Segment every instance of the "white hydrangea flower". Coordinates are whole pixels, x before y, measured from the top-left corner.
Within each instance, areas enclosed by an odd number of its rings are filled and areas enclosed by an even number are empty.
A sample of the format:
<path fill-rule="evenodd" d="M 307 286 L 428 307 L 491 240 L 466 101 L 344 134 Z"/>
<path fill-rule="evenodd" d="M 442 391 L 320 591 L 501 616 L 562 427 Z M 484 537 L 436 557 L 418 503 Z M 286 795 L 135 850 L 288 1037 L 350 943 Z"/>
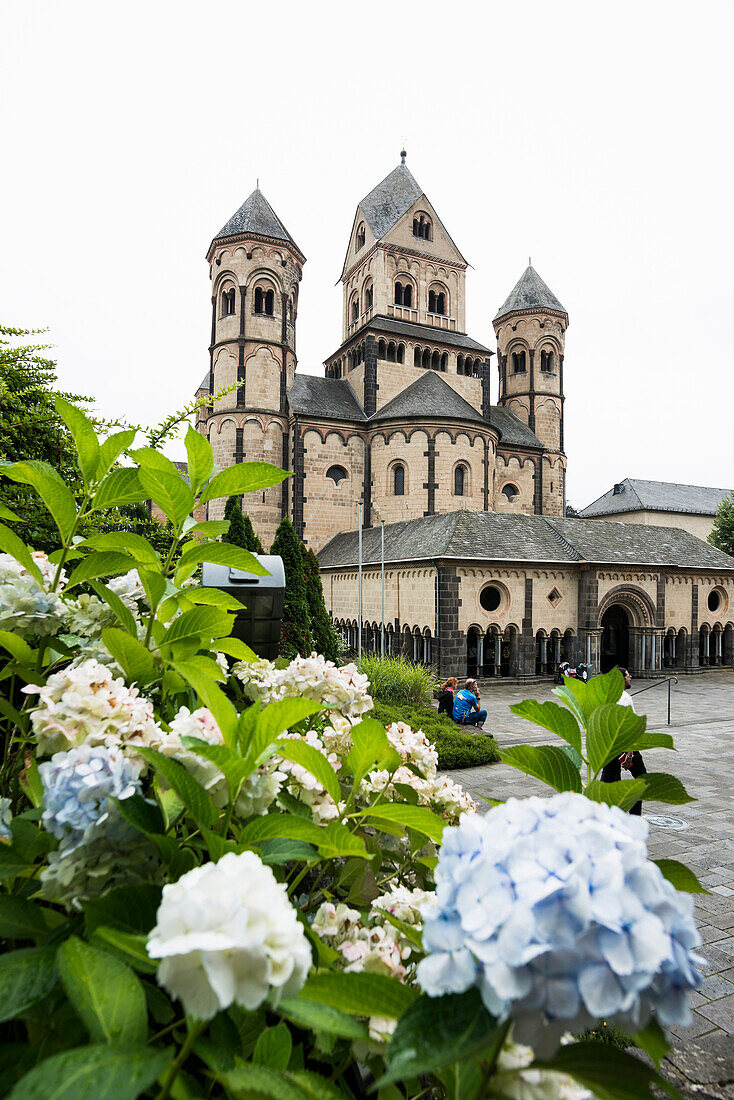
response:
<path fill-rule="evenodd" d="M 308 657 L 296 657 L 285 669 L 278 669 L 270 662 L 263 660 L 236 663 L 232 671 L 240 681 L 248 698 L 266 703 L 289 697 L 299 697 L 313 699 L 330 708 L 337 709 L 345 716 L 357 716 L 372 709 L 373 702 L 369 692 L 369 680 L 351 663 L 340 668 L 320 655 L 313 653 Z"/>
<path fill-rule="evenodd" d="M 7 840 L 12 840 L 12 836 L 11 825 L 13 818 L 11 806 L 11 799 L 3 796 L 0 800 L 0 839 Z"/>
<path fill-rule="evenodd" d="M 116 616 L 108 604 L 101 600 L 96 595 L 82 594 L 75 600 L 67 602 L 66 606 L 65 627 L 68 632 L 84 639 L 99 638 L 105 628 L 117 626 Z"/>
<path fill-rule="evenodd" d="M 107 587 L 120 598 L 132 613 L 137 611 L 139 602 L 146 600 L 146 594 L 136 568 L 122 575 L 105 581 Z"/>
<path fill-rule="evenodd" d="M 45 686 L 27 685 L 22 691 L 39 694 L 39 701 L 31 716 L 33 731 L 37 738 L 39 755 L 43 756 L 84 744 L 105 746 L 109 748 L 120 747 L 132 756 L 137 746 L 160 747 L 163 734 L 155 719 L 152 703 L 140 695 L 137 688 L 127 686 L 122 678 L 114 678 L 111 670 L 93 659 L 89 659 L 76 666 L 70 666 L 50 676 Z"/>
<path fill-rule="evenodd" d="M 235 805 L 235 810 L 239 817 L 244 818 L 265 815 L 280 791 L 286 776 L 284 772 L 279 769 L 277 759 L 273 758 L 261 766 L 245 780 L 240 789 Z"/>
<path fill-rule="evenodd" d="M 593 1100 L 593 1094 L 566 1074 L 527 1068 L 535 1058 L 535 1053 L 532 1047 L 510 1041 L 505 1043 L 498 1057 L 494 1074 L 489 1084 L 490 1094 L 510 1100 Z"/>
<path fill-rule="evenodd" d="M 417 888 L 413 890 L 403 885 L 393 884 L 388 892 L 377 897 L 372 903 L 373 915 L 377 915 L 381 911 L 387 912 L 404 923 L 416 926 L 422 926 L 423 920 L 421 913 L 421 906 L 434 898 L 434 893 Z"/>
<path fill-rule="evenodd" d="M 254 702 L 261 702 L 265 703 L 276 701 L 284 696 L 284 687 L 280 678 L 280 670 L 276 669 L 274 664 L 263 658 L 250 662 L 237 662 L 233 665 L 232 672 L 242 685 L 245 696 Z"/>
<path fill-rule="evenodd" d="M 302 766 L 279 756 L 276 763 L 287 784 L 289 792 L 311 808 L 313 818 L 316 823 L 324 823 L 336 820 L 344 809 L 345 804 L 342 800 L 337 804 L 310 771 Z M 286 733 L 284 737 L 290 739 L 301 740 L 322 753 L 337 772 L 341 766 L 341 762 L 336 754 L 327 752 L 323 741 L 316 731 L 310 730 L 303 735 L 294 732 Z"/>
<path fill-rule="evenodd" d="M 215 805 L 221 809 L 228 803 L 228 790 L 225 777 L 218 767 L 206 758 L 183 746 L 181 738 L 186 737 L 193 737 L 215 745 L 224 745 L 224 740 L 221 731 L 212 714 L 207 708 L 200 708 L 192 712 L 185 706 L 180 708 L 170 725 L 170 731 L 163 733 L 159 751 L 181 763 L 210 795 Z"/>
<path fill-rule="evenodd" d="M 251 1012 L 269 998 L 275 1004 L 280 996 L 297 993 L 304 983 L 311 964 L 311 952 L 305 934 L 289 901 L 285 886 L 277 882 L 272 871 L 252 852 L 228 853 L 216 863 L 208 863 L 183 875 L 177 882 L 164 886 L 156 924 L 148 940 L 149 957 L 159 959 L 158 982 L 194 1016 L 205 1021 L 235 1002 Z"/>
<path fill-rule="evenodd" d="M 40 570 L 44 581 L 44 588 L 9 554 L 0 554 L 0 628 L 22 636 L 31 635 L 50 636 L 62 629 L 66 607 L 58 593 L 46 591 L 53 582 L 56 570 L 43 552 L 32 552 L 32 558 Z"/>

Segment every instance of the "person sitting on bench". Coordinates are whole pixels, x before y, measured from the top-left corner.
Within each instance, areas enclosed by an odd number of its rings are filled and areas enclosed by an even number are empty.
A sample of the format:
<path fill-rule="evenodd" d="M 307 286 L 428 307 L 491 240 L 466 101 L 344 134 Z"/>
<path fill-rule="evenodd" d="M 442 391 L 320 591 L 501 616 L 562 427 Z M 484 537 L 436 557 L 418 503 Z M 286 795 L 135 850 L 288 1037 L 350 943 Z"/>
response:
<path fill-rule="evenodd" d="M 487 715 L 487 711 L 479 708 L 478 686 L 475 680 L 467 679 L 464 688 L 457 692 L 454 698 L 453 717 L 454 721 L 461 725 L 474 725 L 482 731 Z"/>

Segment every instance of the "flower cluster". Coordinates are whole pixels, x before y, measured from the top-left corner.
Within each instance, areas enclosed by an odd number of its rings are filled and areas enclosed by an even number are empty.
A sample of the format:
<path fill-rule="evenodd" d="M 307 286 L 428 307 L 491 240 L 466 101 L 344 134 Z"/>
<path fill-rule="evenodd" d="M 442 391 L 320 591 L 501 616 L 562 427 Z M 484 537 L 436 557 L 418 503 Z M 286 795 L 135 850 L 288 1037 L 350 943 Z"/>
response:
<path fill-rule="evenodd" d="M 56 633 L 61 629 L 65 606 L 57 592 L 49 592 L 46 588 L 52 584 L 56 569 L 43 552 L 33 552 L 31 556 L 41 572 L 44 582 L 44 587 L 9 554 L 0 554 L 0 629 L 13 632 L 21 636 L 48 636 Z"/>
<path fill-rule="evenodd" d="M 162 732 L 156 723 L 151 702 L 140 696 L 136 687 L 129 688 L 122 678 L 114 678 L 110 669 L 91 658 L 76 666 L 70 666 L 50 676 L 45 686 L 28 685 L 23 691 L 39 694 L 39 701 L 31 717 L 33 731 L 37 738 L 39 755 L 46 755 L 84 744 L 123 748 L 131 756 L 136 746 L 159 746 Z"/>
<path fill-rule="evenodd" d="M 309 657 L 296 657 L 285 669 L 279 669 L 268 661 L 258 660 L 251 663 L 239 662 L 233 666 L 233 673 L 243 685 L 243 690 L 249 699 L 266 703 L 289 697 L 299 697 L 313 699 L 332 709 L 337 709 L 345 716 L 356 716 L 367 712 L 374 705 L 369 693 L 369 681 L 352 663 L 339 668 L 332 662 L 313 652 Z"/>
<path fill-rule="evenodd" d="M 13 815 L 11 805 L 11 799 L 3 796 L 0 800 L 0 839 L 7 840 L 12 840 L 12 835 L 11 824 L 13 819 Z"/>
<path fill-rule="evenodd" d="M 315 823 L 324 823 L 335 820 L 344 809 L 345 804 L 342 800 L 337 804 L 310 771 L 300 765 L 286 759 L 277 757 L 277 764 L 280 773 L 285 778 L 287 788 L 291 794 L 310 807 Z M 310 729 L 305 734 L 291 733 L 284 734 L 286 739 L 302 740 L 323 754 L 337 773 L 341 767 L 341 761 L 337 753 L 327 747 L 327 738 Z"/>
<path fill-rule="evenodd" d="M 42 821 L 45 828 L 61 841 L 60 849 L 69 852 L 104 836 L 112 840 L 122 840 L 135 833 L 122 817 L 115 800 L 123 800 L 140 791 L 139 767 L 125 757 L 120 750 L 85 744 L 65 752 L 55 754 L 50 760 L 40 764 L 38 770 L 44 788 Z"/>
<path fill-rule="evenodd" d="M 535 1051 L 530 1047 L 510 1040 L 505 1043 L 498 1056 L 494 1074 L 490 1082 L 490 1093 L 506 1100 L 591 1100 L 592 1094 L 566 1074 L 533 1068 L 528 1068 L 535 1059 Z"/>
<path fill-rule="evenodd" d="M 542 1054 L 555 1047 L 564 1031 L 580 1032 L 602 1017 L 634 1032 L 646 1024 L 653 1012 L 664 1026 L 685 1025 L 690 1017 L 687 993 L 703 982 L 694 950 L 701 941 L 694 922 L 692 897 L 678 893 L 646 855 L 647 824 L 614 808 L 568 792 L 548 799 L 511 800 L 483 815 L 464 815 L 458 827 L 445 829 L 436 875 L 436 902 L 425 907 L 424 946 L 428 954 L 418 967 L 419 982 L 430 996 L 463 991 L 476 983 L 488 1010 L 498 1016 L 512 1015 L 518 1040 L 531 1042 Z"/>
<path fill-rule="evenodd" d="M 216 863 L 209 863 L 191 870 L 172 884 L 164 886 L 156 924 L 148 940 L 149 957 L 161 960 L 157 979 L 173 996 L 181 999 L 187 1012 L 206 1021 L 235 1002 L 251 1012 L 268 999 L 276 1003 L 280 996 L 298 992 L 304 982 L 311 964 L 311 953 L 305 934 L 287 897 L 286 887 L 276 881 L 274 874 L 253 852 L 228 853 Z"/>

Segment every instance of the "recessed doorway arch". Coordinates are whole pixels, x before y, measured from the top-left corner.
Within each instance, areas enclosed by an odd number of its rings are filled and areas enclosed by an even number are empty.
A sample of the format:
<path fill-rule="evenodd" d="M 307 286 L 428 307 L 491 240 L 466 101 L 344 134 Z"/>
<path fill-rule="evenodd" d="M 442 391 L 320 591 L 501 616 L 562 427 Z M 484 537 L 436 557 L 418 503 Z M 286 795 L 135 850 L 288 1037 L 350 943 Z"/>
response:
<path fill-rule="evenodd" d="M 603 630 L 600 661 L 601 665 L 601 672 L 606 673 L 616 666 L 627 668 L 630 662 L 629 630 L 630 622 L 629 616 L 624 606 L 619 603 L 614 603 L 603 612 L 600 623 Z"/>

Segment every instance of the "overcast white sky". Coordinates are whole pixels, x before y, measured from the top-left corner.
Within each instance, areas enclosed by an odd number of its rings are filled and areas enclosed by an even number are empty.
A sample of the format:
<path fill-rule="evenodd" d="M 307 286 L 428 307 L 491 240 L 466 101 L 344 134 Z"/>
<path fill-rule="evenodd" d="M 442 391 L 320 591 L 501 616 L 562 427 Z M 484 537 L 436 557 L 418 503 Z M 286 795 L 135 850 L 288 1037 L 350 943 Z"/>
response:
<path fill-rule="evenodd" d="M 410 168 L 473 268 L 468 273 L 468 333 L 495 348 L 491 318 L 523 271 L 528 257 L 571 314 L 566 349 L 566 444 L 569 460 L 568 499 L 579 508 L 626 476 L 730 487 L 734 482 L 732 451 L 731 253 L 732 249 L 732 4 L 720 2 L 550 2 L 337 3 L 132 0 L 116 5 L 65 0 L 4 0 L 0 5 L 0 110 L 3 150 L 0 178 L 0 316 L 7 325 L 50 328 L 64 388 L 94 395 L 101 413 L 151 423 L 188 400 L 208 368 L 210 295 L 205 254 L 211 238 L 259 182 L 265 194 L 306 255 L 298 318 L 299 370 L 316 374 L 339 342 L 341 300 L 337 281 L 357 202 L 397 164 L 404 136 Z"/>

